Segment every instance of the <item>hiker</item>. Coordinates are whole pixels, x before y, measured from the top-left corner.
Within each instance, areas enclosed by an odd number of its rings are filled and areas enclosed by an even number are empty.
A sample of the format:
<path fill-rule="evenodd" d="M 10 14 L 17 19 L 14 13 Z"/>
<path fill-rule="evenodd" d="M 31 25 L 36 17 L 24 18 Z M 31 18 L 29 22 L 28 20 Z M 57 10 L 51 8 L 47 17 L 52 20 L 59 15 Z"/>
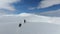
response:
<path fill-rule="evenodd" d="M 26 20 L 24 18 L 24 23 L 26 23 Z M 20 23 L 19 26 L 20 27 L 23 25 Z"/>
<path fill-rule="evenodd" d="M 26 20 L 24 18 L 24 23 L 26 23 Z"/>
<path fill-rule="evenodd" d="M 19 24 L 19 26 L 20 28 L 22 24 Z"/>

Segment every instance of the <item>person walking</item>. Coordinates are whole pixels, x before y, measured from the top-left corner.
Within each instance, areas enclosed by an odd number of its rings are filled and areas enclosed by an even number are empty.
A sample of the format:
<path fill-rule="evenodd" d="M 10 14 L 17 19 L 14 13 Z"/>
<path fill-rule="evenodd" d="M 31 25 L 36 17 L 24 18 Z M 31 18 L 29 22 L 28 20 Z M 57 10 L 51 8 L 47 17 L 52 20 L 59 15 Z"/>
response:
<path fill-rule="evenodd" d="M 24 18 L 24 23 L 26 23 L 26 20 Z M 20 23 L 19 26 L 20 27 L 23 25 Z"/>
<path fill-rule="evenodd" d="M 22 24 L 19 24 L 19 26 L 20 28 Z"/>
<path fill-rule="evenodd" d="M 26 23 L 26 20 L 24 18 L 24 23 Z"/>

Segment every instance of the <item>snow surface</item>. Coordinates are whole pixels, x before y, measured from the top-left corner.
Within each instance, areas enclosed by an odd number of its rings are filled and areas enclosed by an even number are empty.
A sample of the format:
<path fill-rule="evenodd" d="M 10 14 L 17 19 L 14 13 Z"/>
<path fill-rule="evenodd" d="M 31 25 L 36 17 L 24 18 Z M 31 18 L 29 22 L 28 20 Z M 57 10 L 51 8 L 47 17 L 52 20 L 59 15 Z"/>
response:
<path fill-rule="evenodd" d="M 0 23 L 0 34 L 17 34 L 17 32 L 18 24 L 16 23 Z"/>
<path fill-rule="evenodd" d="M 19 34 L 60 34 L 60 25 L 47 23 L 27 23 L 25 24 L 18 30 Z"/>
<path fill-rule="evenodd" d="M 50 17 L 38 15 L 31 14 L 27 14 L 23 13 L 24 14 L 16 15 L 6 15 L 0 16 L 0 34 L 60 34 L 60 17 Z M 24 24 L 24 20 L 25 18 L 27 22 L 25 23 Z M 21 22 L 22 26 L 20 27 L 18 27 Z"/>
<path fill-rule="evenodd" d="M 20 27 L 18 27 L 19 23 L 0 23 L 0 34 L 60 34 L 60 25 L 48 23 L 34 23 L 30 22 L 32 23 L 26 23 L 24 24 Z"/>

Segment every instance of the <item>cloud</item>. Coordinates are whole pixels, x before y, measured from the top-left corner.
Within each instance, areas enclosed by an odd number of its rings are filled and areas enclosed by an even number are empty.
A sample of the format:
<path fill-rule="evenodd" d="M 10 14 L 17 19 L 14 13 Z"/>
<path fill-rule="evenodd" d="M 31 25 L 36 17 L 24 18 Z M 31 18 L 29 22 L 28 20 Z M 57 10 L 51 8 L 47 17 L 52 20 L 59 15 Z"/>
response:
<path fill-rule="evenodd" d="M 56 10 L 45 12 L 40 13 L 40 15 L 46 16 L 55 17 L 60 17 L 60 9 L 59 9 L 57 10 Z"/>
<path fill-rule="evenodd" d="M 36 9 L 36 7 L 29 7 L 28 10 L 32 10 Z"/>
<path fill-rule="evenodd" d="M 11 10 L 12 11 L 16 9 L 10 4 L 20 1 L 18 0 L 0 0 L 0 9 L 2 9 Z"/>
<path fill-rule="evenodd" d="M 3 15 L 8 15 L 6 14 L 10 15 L 8 14 L 13 14 L 15 13 L 8 11 L 10 10 L 6 11 L 8 10 L 0 10 L 0 16 Z"/>
<path fill-rule="evenodd" d="M 30 16 L 32 14 L 26 13 L 22 13 L 18 15 L 21 16 L 25 17 L 26 16 Z"/>
<path fill-rule="evenodd" d="M 0 15 L 5 15 L 6 13 L 7 12 L 0 11 Z"/>
<path fill-rule="evenodd" d="M 49 7 L 55 5 L 60 4 L 60 0 L 43 0 L 39 3 L 38 8 L 44 8 Z"/>

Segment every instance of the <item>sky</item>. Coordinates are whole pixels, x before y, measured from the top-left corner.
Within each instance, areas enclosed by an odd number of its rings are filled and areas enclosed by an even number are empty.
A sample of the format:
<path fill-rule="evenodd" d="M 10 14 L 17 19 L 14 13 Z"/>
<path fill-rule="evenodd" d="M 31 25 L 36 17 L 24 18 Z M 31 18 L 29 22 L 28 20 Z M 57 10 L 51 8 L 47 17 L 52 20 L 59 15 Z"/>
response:
<path fill-rule="evenodd" d="M 60 14 L 57 14 L 60 13 L 59 11 L 60 9 L 60 0 L 0 0 L 0 13 L 1 15 L 6 14 L 15 14 L 26 13 L 30 13 L 39 15 L 48 16 L 53 17 L 51 16 L 57 17 L 59 17 Z M 53 14 L 50 13 L 51 11 L 52 13 Z M 47 15 L 46 13 L 47 11 Z M 56 11 L 57 13 L 55 13 Z M 49 14 L 48 15 L 48 13 L 49 13 Z M 58 15 L 59 16 L 57 16 L 57 15 Z"/>

